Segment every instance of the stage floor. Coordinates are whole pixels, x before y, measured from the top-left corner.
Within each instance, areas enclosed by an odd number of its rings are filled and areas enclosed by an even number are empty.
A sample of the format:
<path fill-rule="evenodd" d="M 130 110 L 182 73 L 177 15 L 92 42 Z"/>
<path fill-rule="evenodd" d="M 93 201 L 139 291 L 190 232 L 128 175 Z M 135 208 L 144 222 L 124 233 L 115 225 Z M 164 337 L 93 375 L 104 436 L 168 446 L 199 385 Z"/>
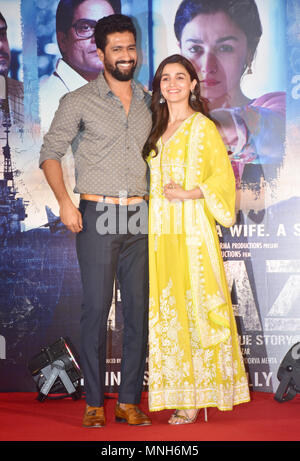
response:
<path fill-rule="evenodd" d="M 200 411 L 196 424 L 173 427 L 166 423 L 172 411 L 166 411 L 150 413 L 153 425 L 143 427 L 130 427 L 126 424 L 116 423 L 114 419 L 114 408 L 116 401 L 116 395 L 109 395 L 105 402 L 107 424 L 105 428 L 88 429 L 81 426 L 85 403 L 84 398 L 75 401 L 70 398 L 58 400 L 47 399 L 42 403 L 36 400 L 37 394 L 31 393 L 0 393 L 0 441 L 91 441 L 102 442 L 125 441 L 257 441 L 300 441 L 300 395 L 296 396 L 292 401 L 281 403 L 275 402 L 273 394 L 254 392 L 251 395 L 251 402 L 234 407 L 233 411 L 222 412 L 214 408 L 208 408 L 208 422 L 204 422 L 204 412 Z M 147 394 L 143 394 L 141 409 L 147 413 Z"/>

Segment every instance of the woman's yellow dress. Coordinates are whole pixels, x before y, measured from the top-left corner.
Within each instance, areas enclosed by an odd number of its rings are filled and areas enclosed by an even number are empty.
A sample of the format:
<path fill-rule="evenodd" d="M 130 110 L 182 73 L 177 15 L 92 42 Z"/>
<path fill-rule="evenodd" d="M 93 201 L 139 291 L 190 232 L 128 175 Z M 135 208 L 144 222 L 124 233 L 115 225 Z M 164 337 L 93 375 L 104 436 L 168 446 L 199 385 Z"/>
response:
<path fill-rule="evenodd" d="M 214 123 L 200 113 L 195 113 L 186 119 L 166 143 L 158 142 L 159 154 L 155 157 L 151 152 L 148 160 L 151 176 L 149 211 L 150 330 L 149 341 L 149 407 L 151 411 L 166 409 L 183 409 L 207 407 L 217 407 L 221 410 L 231 410 L 234 405 L 249 401 L 249 389 L 241 352 L 215 224 L 215 220 L 227 228 L 235 221 L 235 179 L 227 152 Z M 169 202 L 163 195 L 163 188 L 171 179 L 187 190 L 200 187 L 204 195 L 203 199 Z"/>

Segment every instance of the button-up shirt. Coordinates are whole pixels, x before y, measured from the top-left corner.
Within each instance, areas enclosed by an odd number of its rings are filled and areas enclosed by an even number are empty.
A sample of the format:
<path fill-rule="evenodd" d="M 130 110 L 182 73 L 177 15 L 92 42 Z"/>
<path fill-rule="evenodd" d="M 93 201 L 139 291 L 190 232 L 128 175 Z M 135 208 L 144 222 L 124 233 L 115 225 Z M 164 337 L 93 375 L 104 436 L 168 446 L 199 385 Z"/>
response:
<path fill-rule="evenodd" d="M 118 197 L 123 196 L 142 196 L 148 193 L 146 176 L 147 166 L 142 157 L 142 150 L 151 128 L 150 95 L 144 91 L 141 85 L 132 81 L 132 98 L 129 112 L 127 116 L 120 99 L 113 94 L 102 73 L 100 73 L 97 79 L 62 97 L 49 131 L 45 136 L 40 155 L 40 167 L 46 159 L 54 159 L 60 161 L 67 151 L 69 145 L 72 145 L 75 162 L 75 185 L 74 192 Z"/>

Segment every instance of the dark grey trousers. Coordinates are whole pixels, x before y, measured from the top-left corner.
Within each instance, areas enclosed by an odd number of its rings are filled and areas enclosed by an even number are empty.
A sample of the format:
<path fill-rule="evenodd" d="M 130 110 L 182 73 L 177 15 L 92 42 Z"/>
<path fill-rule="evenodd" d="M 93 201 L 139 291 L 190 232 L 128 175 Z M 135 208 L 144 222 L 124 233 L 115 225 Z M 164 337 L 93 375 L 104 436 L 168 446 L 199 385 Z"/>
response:
<path fill-rule="evenodd" d="M 148 272 L 148 239 L 145 233 L 119 233 L 120 223 L 118 217 L 119 205 L 105 205 L 105 207 L 115 207 L 117 223 L 111 227 L 113 232 L 102 235 L 97 230 L 97 225 L 104 211 L 97 211 L 97 202 L 81 200 L 79 208 L 83 217 L 83 230 L 77 235 L 76 244 L 83 288 L 83 300 L 81 320 L 81 344 L 80 357 L 84 380 L 87 404 L 91 406 L 102 406 L 104 401 L 107 321 L 112 301 L 115 276 L 117 276 L 120 286 L 124 324 L 122 349 L 121 382 L 119 389 L 119 402 L 139 404 L 142 390 L 148 339 L 148 305 L 149 301 Z M 128 212 L 127 221 L 133 213 Z M 124 232 L 124 221 L 121 228 Z"/>

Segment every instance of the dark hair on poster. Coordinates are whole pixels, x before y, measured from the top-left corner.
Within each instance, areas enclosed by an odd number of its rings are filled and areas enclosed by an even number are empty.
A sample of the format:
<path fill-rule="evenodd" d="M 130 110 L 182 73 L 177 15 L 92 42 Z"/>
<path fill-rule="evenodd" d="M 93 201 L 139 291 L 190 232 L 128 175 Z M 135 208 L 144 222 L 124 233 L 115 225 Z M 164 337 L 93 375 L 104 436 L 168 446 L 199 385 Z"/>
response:
<path fill-rule="evenodd" d="M 4 22 L 7 28 L 7 23 L 4 17 L 0 11 L 0 20 Z"/>

